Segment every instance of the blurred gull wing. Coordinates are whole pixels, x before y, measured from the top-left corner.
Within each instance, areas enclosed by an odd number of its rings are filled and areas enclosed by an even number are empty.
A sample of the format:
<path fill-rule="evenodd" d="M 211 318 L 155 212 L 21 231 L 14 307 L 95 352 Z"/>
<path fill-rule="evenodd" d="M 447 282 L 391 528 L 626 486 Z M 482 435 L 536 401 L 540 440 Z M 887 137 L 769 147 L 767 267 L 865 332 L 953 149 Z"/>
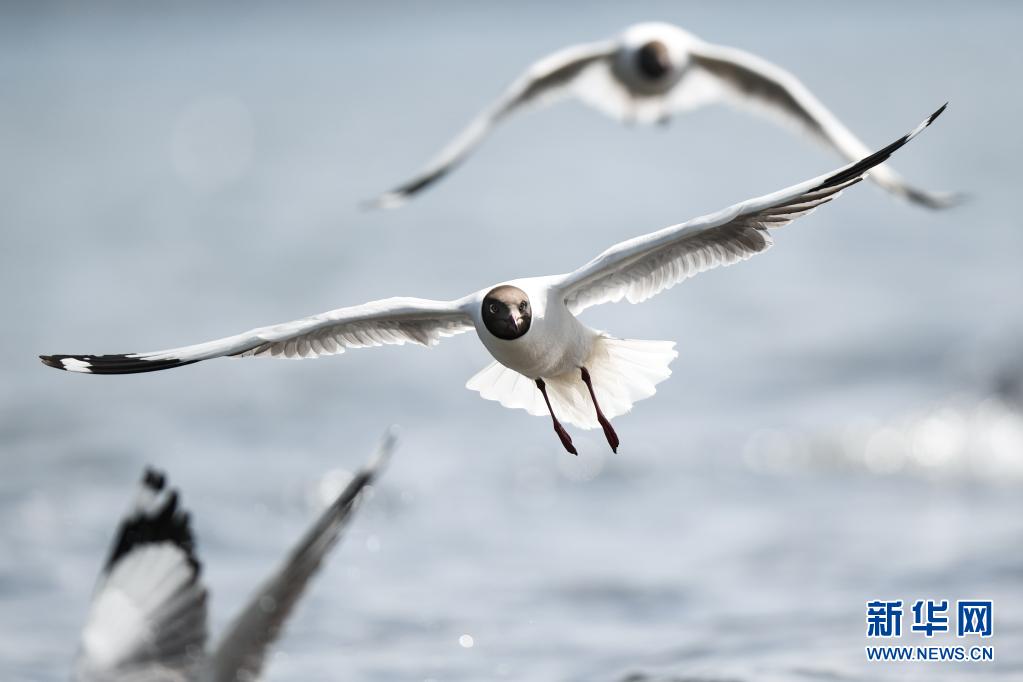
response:
<path fill-rule="evenodd" d="M 194 553 L 194 542 L 187 512 L 179 507 L 177 492 L 165 489 L 164 475 L 148 469 L 142 480 L 136 502 L 121 522 L 114 542 L 98 581 L 81 639 L 75 670 L 77 680 L 143 679 L 148 680 L 191 680 L 202 658 L 207 635 L 206 589 L 200 581 L 200 564 Z"/>
<path fill-rule="evenodd" d="M 124 374 L 169 369 L 217 357 L 260 356 L 287 358 L 310 358 L 343 353 L 346 349 L 412 343 L 427 346 L 435 345 L 443 338 L 473 329 L 472 319 L 459 308 L 460 301 L 443 302 L 412 298 L 392 298 L 336 310 L 290 322 L 256 329 L 240 334 L 205 343 L 162 351 L 112 355 L 63 355 L 39 356 L 45 365 L 69 371 L 98 374 Z"/>
<path fill-rule="evenodd" d="M 740 203 L 721 211 L 622 242 L 612 247 L 575 272 L 560 276 L 555 285 L 563 292 L 566 305 L 574 315 L 591 306 L 626 299 L 632 303 L 641 302 L 703 271 L 739 262 L 768 249 L 773 244 L 768 230 L 784 226 L 838 196 L 842 190 L 860 181 L 867 172 L 889 158 L 891 154 L 917 135 L 941 114 L 944 105 L 925 121 L 899 140 L 857 162 L 836 171 L 767 195 Z"/>
<path fill-rule="evenodd" d="M 506 89 L 495 103 L 478 116 L 456 137 L 414 178 L 368 203 L 368 207 L 385 208 L 398 207 L 414 194 L 424 189 L 445 175 L 469 155 L 502 119 L 527 105 L 540 106 L 572 92 L 572 86 L 578 78 L 593 67 L 602 66 L 606 72 L 608 59 L 614 54 L 616 44 L 609 41 L 572 46 L 558 51 L 534 63 Z"/>
<path fill-rule="evenodd" d="M 250 601 L 230 625 L 210 658 L 210 679 L 214 682 L 235 682 L 240 679 L 258 679 L 269 648 L 278 637 L 284 623 L 326 556 L 336 544 L 344 527 L 349 519 L 359 494 L 378 477 L 392 454 L 397 442 L 396 432 L 392 429 L 386 433 L 377 452 L 364 469 L 358 472 L 336 499 L 321 515 L 293 549 L 285 562 L 256 592 Z"/>
<path fill-rule="evenodd" d="M 686 111 L 717 101 L 723 101 L 739 108 L 768 117 L 785 126 L 807 134 L 820 143 L 836 151 L 851 162 L 869 156 L 871 150 L 863 143 L 790 72 L 757 56 L 738 49 L 696 41 L 690 47 L 691 68 L 670 95 L 672 110 Z M 910 186 L 888 166 L 882 165 L 871 170 L 869 177 L 888 191 L 929 208 L 946 208 L 961 202 L 964 196 L 956 193 L 932 193 Z"/>

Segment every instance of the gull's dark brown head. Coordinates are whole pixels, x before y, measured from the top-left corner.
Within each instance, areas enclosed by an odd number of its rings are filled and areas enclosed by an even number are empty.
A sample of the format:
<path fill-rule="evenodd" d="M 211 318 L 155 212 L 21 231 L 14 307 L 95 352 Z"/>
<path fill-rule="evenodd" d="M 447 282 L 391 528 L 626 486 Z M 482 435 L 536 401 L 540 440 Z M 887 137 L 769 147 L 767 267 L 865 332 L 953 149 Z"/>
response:
<path fill-rule="evenodd" d="M 486 328 L 491 334 L 500 339 L 509 340 L 520 338 L 529 330 L 531 323 L 532 311 L 529 299 L 525 292 L 515 286 L 503 285 L 493 289 L 484 297 L 482 307 L 482 319 Z"/>
<path fill-rule="evenodd" d="M 653 40 L 644 44 L 636 53 L 636 62 L 639 72 L 644 76 L 652 80 L 658 80 L 669 74 L 673 67 L 670 53 L 667 47 L 663 42 Z"/>

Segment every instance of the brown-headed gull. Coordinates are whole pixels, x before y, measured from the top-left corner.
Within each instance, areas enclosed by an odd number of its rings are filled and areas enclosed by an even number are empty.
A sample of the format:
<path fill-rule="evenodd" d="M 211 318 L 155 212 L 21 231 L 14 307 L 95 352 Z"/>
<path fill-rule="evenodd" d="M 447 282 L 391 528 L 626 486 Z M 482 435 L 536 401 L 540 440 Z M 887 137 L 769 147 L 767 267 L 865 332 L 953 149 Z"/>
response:
<path fill-rule="evenodd" d="M 567 274 L 518 279 L 490 286 L 456 300 L 442 301 L 413 298 L 392 298 L 339 309 L 287 323 L 264 327 L 209 342 L 163 351 L 114 355 L 41 355 L 46 365 L 74 372 L 97 374 L 125 374 L 167 369 L 219 357 L 249 357 L 310 358 L 341 353 L 350 348 L 412 343 L 430 347 L 445 337 L 473 330 L 495 361 L 469 380 L 466 387 L 509 408 L 522 408 L 535 415 L 551 415 L 555 430 L 568 452 L 577 452 L 558 418 L 585 429 L 600 426 L 615 452 L 620 442 L 609 420 L 629 411 L 634 403 L 655 394 L 655 386 L 670 375 L 669 365 L 677 355 L 672 341 L 622 340 L 584 325 L 576 316 L 593 305 L 624 300 L 639 303 L 703 271 L 745 260 L 773 245 L 769 231 L 784 226 L 836 197 L 927 127 L 944 110 L 944 106 L 908 134 L 863 159 L 830 173 L 689 221 L 619 243 L 580 268 Z"/>

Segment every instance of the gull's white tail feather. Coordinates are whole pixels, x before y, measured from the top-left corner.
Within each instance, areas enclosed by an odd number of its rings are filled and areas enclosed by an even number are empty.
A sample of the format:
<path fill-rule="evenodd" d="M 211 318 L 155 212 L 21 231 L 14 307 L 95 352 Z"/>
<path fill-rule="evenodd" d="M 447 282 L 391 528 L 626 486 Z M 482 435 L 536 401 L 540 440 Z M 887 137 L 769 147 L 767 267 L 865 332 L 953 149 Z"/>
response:
<path fill-rule="evenodd" d="M 678 355 L 673 341 L 625 340 L 602 336 L 595 343 L 585 365 L 590 374 L 597 398 L 605 415 L 610 419 L 627 413 L 636 402 L 654 395 L 657 384 L 671 375 L 670 364 Z M 545 416 L 549 413 L 543 398 L 534 381 L 494 361 L 470 379 L 465 386 L 479 393 L 482 398 L 498 402 L 505 407 L 523 409 L 532 415 Z M 543 377 L 554 412 L 560 421 L 585 429 L 598 428 L 596 412 L 579 371 L 573 371 L 554 377 Z"/>

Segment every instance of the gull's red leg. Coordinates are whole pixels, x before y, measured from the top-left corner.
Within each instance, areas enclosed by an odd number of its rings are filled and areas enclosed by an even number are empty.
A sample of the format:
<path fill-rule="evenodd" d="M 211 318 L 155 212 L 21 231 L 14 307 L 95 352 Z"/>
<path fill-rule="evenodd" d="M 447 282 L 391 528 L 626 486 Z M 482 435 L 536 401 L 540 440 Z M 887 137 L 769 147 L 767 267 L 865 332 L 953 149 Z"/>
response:
<path fill-rule="evenodd" d="M 594 392 L 589 371 L 584 367 L 580 367 L 581 371 L 582 379 L 588 389 L 592 401 L 596 409 L 597 417 L 607 440 L 613 451 L 616 454 L 620 441 L 615 431 L 609 421 L 602 412 Z"/>
<path fill-rule="evenodd" d="M 537 377 L 536 384 L 542 394 L 551 416 L 554 429 L 566 450 L 573 455 L 578 455 L 577 451 L 573 444 L 570 436 L 557 419 L 554 413 L 546 391 L 545 381 Z"/>

